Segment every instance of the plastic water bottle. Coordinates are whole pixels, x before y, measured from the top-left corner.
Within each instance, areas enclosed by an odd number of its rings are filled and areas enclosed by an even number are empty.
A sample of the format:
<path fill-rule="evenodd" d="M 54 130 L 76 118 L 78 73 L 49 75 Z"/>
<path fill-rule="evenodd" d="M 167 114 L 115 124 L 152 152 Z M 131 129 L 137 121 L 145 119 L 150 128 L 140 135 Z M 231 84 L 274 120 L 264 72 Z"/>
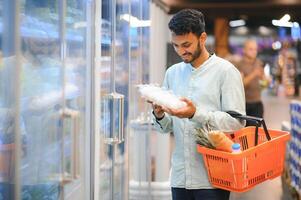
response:
<path fill-rule="evenodd" d="M 232 153 L 241 153 L 241 148 L 240 150 L 241 147 L 239 143 L 234 143 L 232 146 Z"/>

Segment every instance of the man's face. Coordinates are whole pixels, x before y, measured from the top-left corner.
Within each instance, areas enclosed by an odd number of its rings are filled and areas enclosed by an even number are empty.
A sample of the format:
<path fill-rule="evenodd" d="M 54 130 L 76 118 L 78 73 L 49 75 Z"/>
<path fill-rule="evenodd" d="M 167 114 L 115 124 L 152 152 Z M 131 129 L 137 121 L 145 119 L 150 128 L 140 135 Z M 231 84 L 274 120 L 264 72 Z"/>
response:
<path fill-rule="evenodd" d="M 250 41 L 246 43 L 244 48 L 244 52 L 245 56 L 251 59 L 255 59 L 257 55 L 257 43 L 254 41 Z"/>
<path fill-rule="evenodd" d="M 181 58 L 185 63 L 191 63 L 201 55 L 200 39 L 195 35 L 193 33 L 189 33 L 184 35 L 177 35 L 173 33 L 172 34 L 172 43 L 174 48 L 176 52 Z"/>

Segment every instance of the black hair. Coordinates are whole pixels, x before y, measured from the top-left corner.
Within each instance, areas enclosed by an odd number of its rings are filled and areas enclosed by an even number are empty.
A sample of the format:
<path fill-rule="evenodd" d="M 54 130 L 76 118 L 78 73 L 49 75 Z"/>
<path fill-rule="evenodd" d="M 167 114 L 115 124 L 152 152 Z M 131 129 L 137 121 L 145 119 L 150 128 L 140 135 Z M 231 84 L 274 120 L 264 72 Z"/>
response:
<path fill-rule="evenodd" d="M 192 9 L 183 9 L 174 15 L 170 21 L 168 25 L 170 30 L 171 31 L 177 35 L 184 35 L 190 33 L 190 32 L 194 34 L 199 37 L 204 31 L 205 33 L 205 24 L 204 15 L 200 11 Z"/>

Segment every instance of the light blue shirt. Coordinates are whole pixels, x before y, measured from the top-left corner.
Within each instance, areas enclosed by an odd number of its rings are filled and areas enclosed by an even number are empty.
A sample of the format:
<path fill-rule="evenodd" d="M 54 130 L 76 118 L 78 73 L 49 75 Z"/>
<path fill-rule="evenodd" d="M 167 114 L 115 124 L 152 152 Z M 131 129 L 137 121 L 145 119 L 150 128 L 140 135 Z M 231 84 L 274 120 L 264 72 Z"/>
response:
<path fill-rule="evenodd" d="M 196 111 L 192 119 L 181 119 L 175 116 L 171 116 L 166 113 L 163 119 L 159 121 L 154 120 L 156 128 L 163 133 L 173 132 L 175 137 L 175 148 L 172 157 L 171 187 L 191 189 L 200 189 L 211 188 L 201 154 L 197 153 L 195 138 L 193 134 L 196 127 L 203 128 L 208 124 L 213 130 L 236 130 L 241 128 L 245 125 L 240 121 L 233 118 L 224 111 L 235 111 L 245 115 L 245 98 L 244 89 L 240 73 L 231 63 L 213 54 L 209 59 L 196 69 L 189 64 L 183 62 L 173 65 L 166 71 L 163 87 L 173 91 L 178 96 L 185 97 L 191 100 L 196 107 Z"/>

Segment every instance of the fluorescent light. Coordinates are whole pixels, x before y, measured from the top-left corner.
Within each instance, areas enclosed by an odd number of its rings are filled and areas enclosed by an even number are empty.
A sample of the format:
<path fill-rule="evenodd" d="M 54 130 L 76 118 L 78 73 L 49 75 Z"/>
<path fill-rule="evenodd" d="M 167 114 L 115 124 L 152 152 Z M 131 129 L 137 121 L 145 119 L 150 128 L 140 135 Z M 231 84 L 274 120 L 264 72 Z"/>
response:
<path fill-rule="evenodd" d="M 272 24 L 275 26 L 286 27 L 292 27 L 293 25 L 293 23 L 292 22 L 277 20 L 272 20 Z"/>
<path fill-rule="evenodd" d="M 280 20 L 280 21 L 287 22 L 289 21 L 291 17 L 290 16 L 289 14 L 285 14 Z"/>
<path fill-rule="evenodd" d="M 138 18 L 128 14 L 124 14 L 120 16 L 120 19 L 124 20 L 128 22 L 129 22 L 131 27 L 149 27 L 151 25 L 151 21 L 149 20 L 139 20 Z"/>
<path fill-rule="evenodd" d="M 275 26 L 286 27 L 293 27 L 293 23 L 288 21 L 291 19 L 291 18 L 289 14 L 285 14 L 280 20 L 272 20 L 272 24 Z"/>
<path fill-rule="evenodd" d="M 230 27 L 235 27 L 244 26 L 246 24 L 245 20 L 239 19 L 241 20 L 234 20 L 229 22 Z"/>
<path fill-rule="evenodd" d="M 264 26 L 260 26 L 258 29 L 259 33 L 263 35 L 270 35 L 271 34 L 271 30 L 268 28 Z"/>

